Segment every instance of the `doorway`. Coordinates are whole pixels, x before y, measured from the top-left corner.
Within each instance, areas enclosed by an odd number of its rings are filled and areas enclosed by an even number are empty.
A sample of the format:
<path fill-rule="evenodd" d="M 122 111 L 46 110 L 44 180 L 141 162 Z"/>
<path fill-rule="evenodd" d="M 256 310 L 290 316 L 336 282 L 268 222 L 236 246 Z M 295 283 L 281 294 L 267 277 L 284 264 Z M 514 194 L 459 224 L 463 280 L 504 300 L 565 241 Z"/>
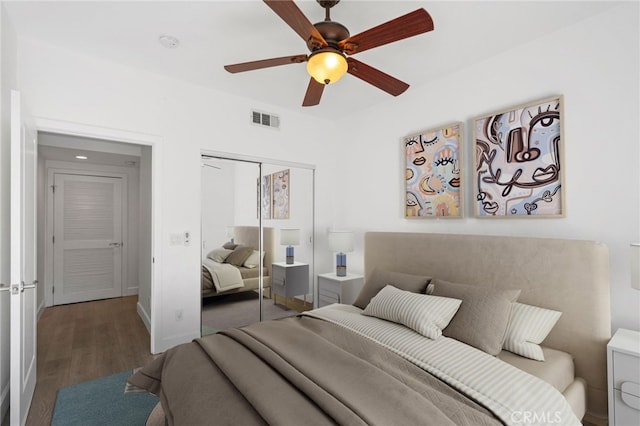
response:
<path fill-rule="evenodd" d="M 141 144 L 116 141 L 117 135 L 112 139 L 98 139 L 84 135 L 86 128 L 77 136 L 75 126 L 61 128 L 47 121 L 40 127 L 38 153 L 38 281 L 43 284 L 38 288 L 38 308 L 41 315 L 46 306 L 138 294 L 137 312 L 151 335 L 152 306 L 151 295 L 153 278 L 154 218 L 152 181 L 155 144 L 135 134 L 125 140 L 141 140 Z M 65 206 L 76 206 L 84 212 L 77 216 Z M 98 134 L 99 128 L 91 134 Z"/>

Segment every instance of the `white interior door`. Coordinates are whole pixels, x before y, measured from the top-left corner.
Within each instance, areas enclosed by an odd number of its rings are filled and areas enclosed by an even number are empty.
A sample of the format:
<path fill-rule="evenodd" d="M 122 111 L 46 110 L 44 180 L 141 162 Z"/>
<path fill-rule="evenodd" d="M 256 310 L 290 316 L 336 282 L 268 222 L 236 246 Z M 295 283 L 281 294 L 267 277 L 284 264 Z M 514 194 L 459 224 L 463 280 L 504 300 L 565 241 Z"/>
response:
<path fill-rule="evenodd" d="M 122 296 L 122 178 L 55 173 L 54 180 L 54 281 L 53 301 L 55 305 Z"/>
<path fill-rule="evenodd" d="M 21 110 L 20 92 L 12 91 L 11 96 L 11 181 L 10 185 L 11 209 L 10 216 L 11 234 L 10 271 L 11 287 L 10 318 L 11 324 L 10 339 L 11 351 L 10 370 L 10 425 L 21 425 L 25 424 L 35 387 L 36 379 L 36 317 L 37 313 L 36 288 L 36 203 L 37 185 L 36 180 L 37 166 L 36 133 L 34 128 L 27 125 Z"/>

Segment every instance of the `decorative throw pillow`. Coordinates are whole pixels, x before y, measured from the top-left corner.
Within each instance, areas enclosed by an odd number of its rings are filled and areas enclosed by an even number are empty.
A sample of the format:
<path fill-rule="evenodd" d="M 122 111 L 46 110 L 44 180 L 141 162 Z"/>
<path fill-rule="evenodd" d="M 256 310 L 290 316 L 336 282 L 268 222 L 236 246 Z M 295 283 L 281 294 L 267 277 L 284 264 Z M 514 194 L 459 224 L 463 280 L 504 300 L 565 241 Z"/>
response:
<path fill-rule="evenodd" d="M 400 290 L 392 286 L 388 285 L 375 295 L 362 313 L 363 315 L 372 316 L 404 325 L 431 339 L 436 339 L 442 335 L 442 329 L 448 325 L 460 306 L 462 300 L 416 293 Z"/>
<path fill-rule="evenodd" d="M 259 266 L 260 259 L 260 255 L 258 250 L 254 250 L 253 251 L 249 257 L 247 258 L 243 264 L 244 267 L 251 269 L 255 268 Z M 264 258 L 264 252 L 262 252 L 262 258 Z"/>
<path fill-rule="evenodd" d="M 519 303 L 515 303 L 511 315 L 511 320 L 507 332 L 503 347 L 506 350 L 530 359 L 541 361 L 545 360 L 542 349 L 539 345 L 545 339 L 557 322 L 563 313 L 556 311 Z"/>
<path fill-rule="evenodd" d="M 253 248 L 245 246 L 237 246 L 229 256 L 225 259 L 225 263 L 228 263 L 240 267 L 253 252 Z"/>
<path fill-rule="evenodd" d="M 225 242 L 222 247 L 226 249 L 234 250 L 234 249 L 238 247 L 238 244 L 237 244 L 230 242 Z"/>
<path fill-rule="evenodd" d="M 399 289 L 417 293 L 424 293 L 427 285 L 431 278 L 426 276 L 421 276 L 389 271 L 375 269 L 365 283 L 353 305 L 362 309 L 366 308 L 372 298 L 387 285 L 391 285 Z"/>
<path fill-rule="evenodd" d="M 217 248 L 212 250 L 208 253 L 206 257 L 218 263 L 223 263 L 228 256 L 234 251 L 232 250 L 231 250 L 223 248 Z"/>
<path fill-rule="evenodd" d="M 434 288 L 433 295 L 458 299 L 463 301 L 455 317 L 443 331 L 443 335 L 453 338 L 477 348 L 495 356 L 501 351 L 509 322 L 513 305 L 522 290 L 516 289 L 495 289 L 471 285 L 452 283 L 438 279 L 434 279 Z"/>

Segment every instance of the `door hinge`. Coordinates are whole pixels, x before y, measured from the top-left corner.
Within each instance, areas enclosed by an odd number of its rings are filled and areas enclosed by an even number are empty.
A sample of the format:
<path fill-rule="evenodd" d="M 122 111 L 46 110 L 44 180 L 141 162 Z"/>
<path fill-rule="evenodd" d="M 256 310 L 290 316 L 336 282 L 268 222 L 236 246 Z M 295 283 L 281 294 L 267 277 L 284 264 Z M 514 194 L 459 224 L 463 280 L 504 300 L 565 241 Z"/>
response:
<path fill-rule="evenodd" d="M 52 294 L 55 293 L 55 286 L 52 286 Z"/>
<path fill-rule="evenodd" d="M 52 236 L 52 243 L 55 244 L 55 236 Z"/>
<path fill-rule="evenodd" d="M 54 194 L 55 192 L 56 185 L 51 185 L 52 191 Z"/>

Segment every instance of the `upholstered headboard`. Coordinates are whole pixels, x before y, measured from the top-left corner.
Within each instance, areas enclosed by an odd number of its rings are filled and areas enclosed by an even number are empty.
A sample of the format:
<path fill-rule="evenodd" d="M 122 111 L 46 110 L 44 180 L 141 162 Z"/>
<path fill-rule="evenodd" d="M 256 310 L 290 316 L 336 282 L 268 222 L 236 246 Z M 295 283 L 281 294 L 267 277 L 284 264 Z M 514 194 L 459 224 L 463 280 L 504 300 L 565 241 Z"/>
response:
<path fill-rule="evenodd" d="M 253 247 L 257 250 L 259 245 L 259 227 L 255 226 L 234 226 L 234 242 L 237 244 Z M 275 240 L 275 228 L 263 227 L 263 250 L 265 251 L 264 264 L 268 269 L 272 263 Z"/>
<path fill-rule="evenodd" d="M 588 382 L 588 412 L 601 418 L 607 413 L 606 345 L 610 337 L 609 257 L 607 247 L 600 243 L 590 241 L 469 235 L 414 233 L 370 232 L 365 234 L 365 277 L 369 277 L 375 268 L 415 274 L 422 274 L 449 281 L 498 288 L 522 289 L 519 302 L 561 311 L 563 315 L 542 345 L 570 353 L 574 357 L 576 377 L 581 377 Z"/>

